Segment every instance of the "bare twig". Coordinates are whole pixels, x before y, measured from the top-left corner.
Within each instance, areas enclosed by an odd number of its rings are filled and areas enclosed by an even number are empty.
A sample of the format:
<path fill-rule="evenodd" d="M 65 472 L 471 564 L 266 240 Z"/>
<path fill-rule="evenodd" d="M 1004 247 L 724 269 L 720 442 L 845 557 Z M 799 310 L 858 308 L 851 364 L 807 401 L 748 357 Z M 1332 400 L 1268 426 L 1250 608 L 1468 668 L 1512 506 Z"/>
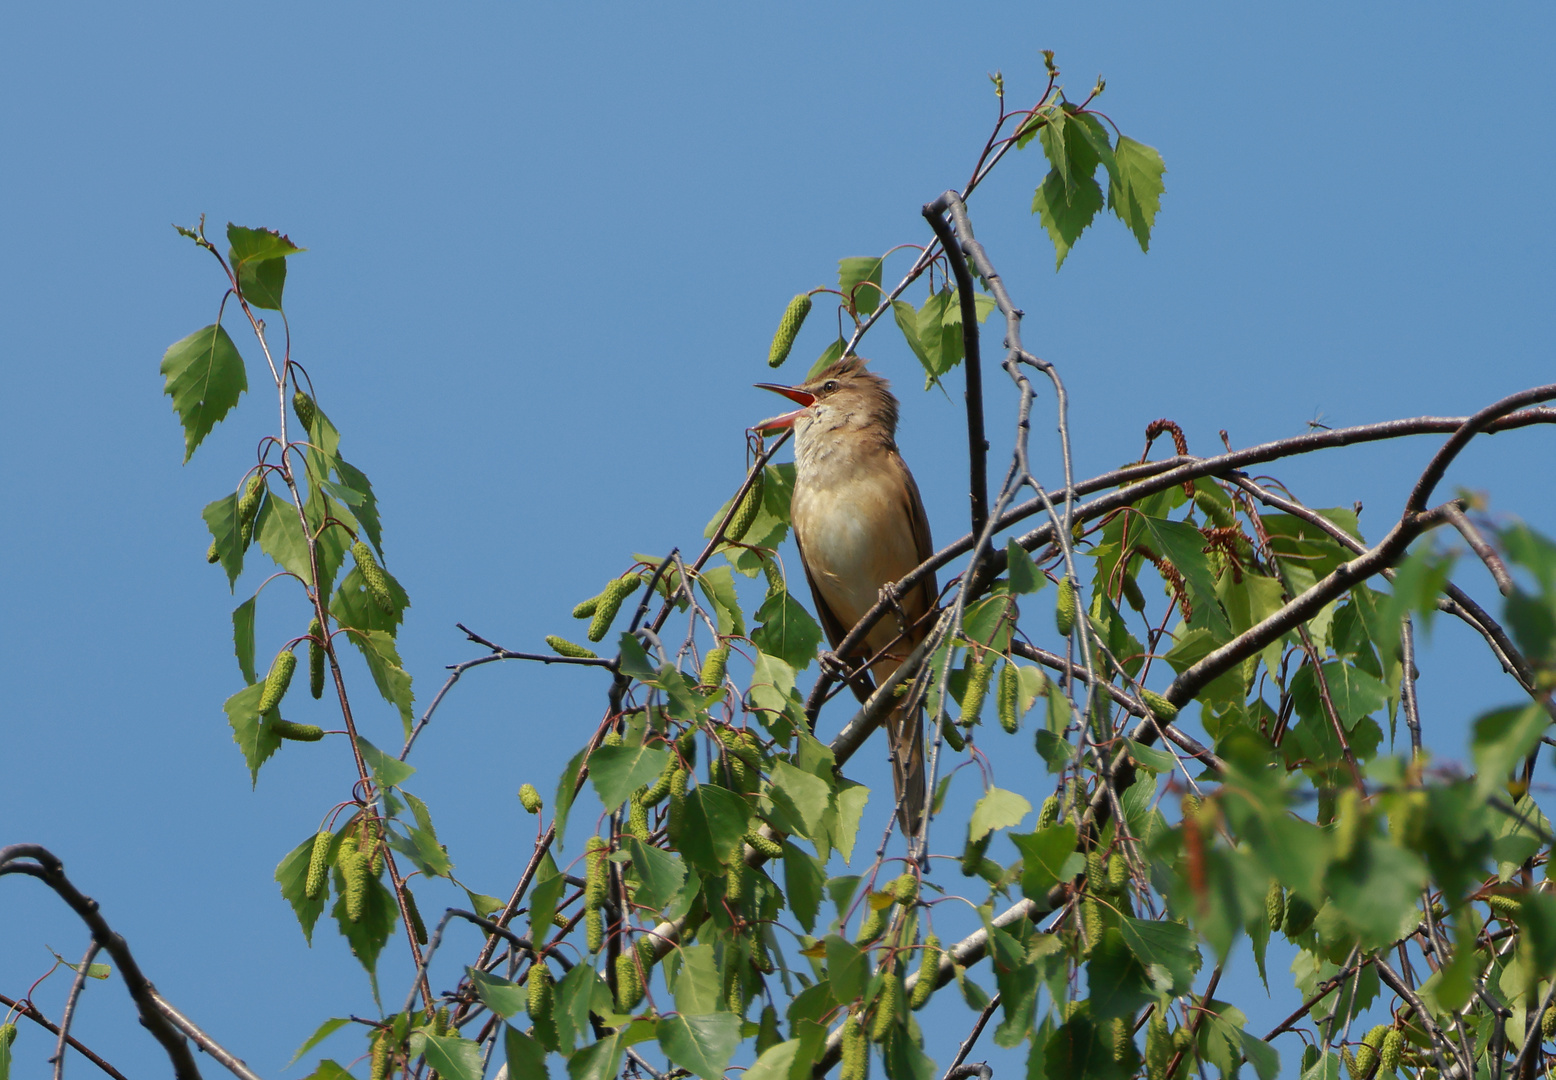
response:
<path fill-rule="evenodd" d="M 27 1018 L 52 1034 L 59 1034 L 61 1029 L 52 1023 L 28 1000 L 17 1001 L 0 993 L 0 1006 L 15 1010 L 17 1015 Z M 67 1036 L 67 1043 L 103 1072 L 116 1080 L 128 1080 L 123 1074 L 100 1056 L 80 1042 L 73 1036 Z"/>
<path fill-rule="evenodd" d="M 53 1074 L 54 1080 L 63 1080 L 65 1052 L 67 1044 L 69 1030 L 81 993 L 84 988 L 90 966 L 101 947 L 97 940 L 91 940 L 82 959 L 77 967 L 61 1018 L 55 1052 L 49 1060 L 54 1064 Z"/>

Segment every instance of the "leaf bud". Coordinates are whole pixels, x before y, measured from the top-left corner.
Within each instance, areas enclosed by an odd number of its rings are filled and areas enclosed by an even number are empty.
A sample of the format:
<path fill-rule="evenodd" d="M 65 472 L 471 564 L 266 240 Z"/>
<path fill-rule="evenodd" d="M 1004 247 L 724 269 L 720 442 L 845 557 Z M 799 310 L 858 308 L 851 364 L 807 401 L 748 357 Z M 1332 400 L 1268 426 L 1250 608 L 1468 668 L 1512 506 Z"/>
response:
<path fill-rule="evenodd" d="M 543 806 L 543 800 L 534 785 L 525 782 L 519 790 L 518 797 L 524 810 L 531 814 L 538 814 Z"/>
<path fill-rule="evenodd" d="M 588 640 L 597 642 L 602 640 L 616 616 L 624 600 L 636 590 L 643 580 L 636 573 L 628 573 L 610 582 L 598 597 L 598 604 L 587 633 Z"/>
<path fill-rule="evenodd" d="M 546 644 L 561 656 L 570 658 L 593 659 L 598 658 L 597 654 L 586 647 L 574 643 L 556 635 L 546 635 L 545 640 Z"/>
<path fill-rule="evenodd" d="M 295 723 L 278 718 L 270 723 L 270 730 L 276 735 L 283 739 L 302 742 L 315 742 L 321 740 L 324 735 L 323 729 L 316 725 Z"/>
<path fill-rule="evenodd" d="M 902 979 L 894 970 L 882 975 L 881 986 L 876 1002 L 876 1009 L 872 1022 L 870 1033 L 871 1040 L 878 1043 L 884 1041 L 896 1021 L 900 1010 L 902 991 Z"/>
<path fill-rule="evenodd" d="M 285 695 L 296 666 L 296 655 L 289 647 L 278 653 L 267 675 L 257 708 L 258 715 L 263 716 L 276 707 Z"/>
<path fill-rule="evenodd" d="M 294 392 L 292 399 L 293 410 L 298 420 L 305 432 L 311 432 L 316 414 L 316 407 L 312 398 L 301 390 L 297 388 Z"/>
<path fill-rule="evenodd" d="M 325 667 L 326 653 L 323 645 L 324 631 L 319 619 L 315 617 L 309 625 L 310 695 L 317 700 L 322 698 L 325 682 Z"/>
<path fill-rule="evenodd" d="M 1061 637 L 1068 637 L 1073 630 L 1077 614 L 1077 606 L 1074 582 L 1067 576 L 1060 579 L 1057 588 L 1057 596 L 1055 613 L 1056 627 Z"/>
<path fill-rule="evenodd" d="M 7 1022 L 0 1025 L 0 1043 L 8 1048 L 15 1042 L 18 1032 L 17 1025 L 13 1022 Z"/>
<path fill-rule="evenodd" d="M 997 693 L 997 708 L 999 721 L 1003 730 L 1013 735 L 1019 728 L 1018 706 L 1019 702 L 1019 677 L 1015 666 L 1008 662 L 1002 666 Z"/>
<path fill-rule="evenodd" d="M 709 689 L 717 688 L 723 684 L 730 652 L 730 645 L 722 644 L 708 651 L 704 659 L 698 682 L 701 687 Z"/>
<path fill-rule="evenodd" d="M 913 1010 L 918 1010 L 926 1004 L 934 992 L 940 971 L 941 953 L 940 942 L 937 936 L 931 933 L 926 939 L 921 954 L 918 976 L 910 998 L 910 1005 Z"/>
<path fill-rule="evenodd" d="M 807 293 L 795 295 L 786 308 L 771 344 L 768 362 L 771 369 L 782 365 L 788 356 L 799 331 L 812 306 L 812 297 Z"/>
<path fill-rule="evenodd" d="M 371 549 L 365 541 L 358 540 L 352 544 L 351 552 L 368 591 L 378 606 L 386 613 L 393 613 L 393 598 L 389 588 L 386 575 L 377 562 Z"/>
<path fill-rule="evenodd" d="M 310 854 L 310 858 L 305 883 L 305 897 L 310 900 L 316 900 L 322 895 L 327 876 L 327 858 L 332 836 L 327 829 L 316 834 Z"/>

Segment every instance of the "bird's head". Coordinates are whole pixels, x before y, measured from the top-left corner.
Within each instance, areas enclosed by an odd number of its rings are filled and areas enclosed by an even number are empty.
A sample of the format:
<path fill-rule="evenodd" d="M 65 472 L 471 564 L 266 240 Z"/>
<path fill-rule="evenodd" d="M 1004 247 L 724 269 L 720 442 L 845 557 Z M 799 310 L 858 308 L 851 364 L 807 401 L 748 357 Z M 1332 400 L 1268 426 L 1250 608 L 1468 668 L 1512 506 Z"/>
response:
<path fill-rule="evenodd" d="M 888 442 L 893 441 L 898 418 L 898 405 L 887 380 L 871 372 L 865 367 L 866 361 L 856 356 L 847 356 L 835 362 L 802 385 L 755 384 L 760 388 L 778 393 L 801 405 L 799 409 L 762 421 L 755 430 L 767 432 L 793 427 L 799 440 L 805 440 L 807 435 L 843 430 L 856 430 L 880 433 Z"/>

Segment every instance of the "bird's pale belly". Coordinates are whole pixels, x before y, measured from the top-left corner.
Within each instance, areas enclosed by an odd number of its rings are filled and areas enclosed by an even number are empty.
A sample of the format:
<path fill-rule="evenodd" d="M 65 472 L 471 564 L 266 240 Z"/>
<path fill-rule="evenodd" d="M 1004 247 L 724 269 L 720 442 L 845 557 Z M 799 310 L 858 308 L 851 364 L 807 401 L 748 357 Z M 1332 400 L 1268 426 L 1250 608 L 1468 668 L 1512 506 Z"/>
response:
<path fill-rule="evenodd" d="M 849 628 L 878 601 L 881 587 L 906 575 L 918 562 L 908 502 L 899 485 L 855 481 L 831 486 L 823 492 L 800 488 L 794 509 L 795 526 L 818 590 L 844 627 Z M 898 632 L 894 620 L 884 620 L 869 637 L 872 648 L 878 648 Z"/>

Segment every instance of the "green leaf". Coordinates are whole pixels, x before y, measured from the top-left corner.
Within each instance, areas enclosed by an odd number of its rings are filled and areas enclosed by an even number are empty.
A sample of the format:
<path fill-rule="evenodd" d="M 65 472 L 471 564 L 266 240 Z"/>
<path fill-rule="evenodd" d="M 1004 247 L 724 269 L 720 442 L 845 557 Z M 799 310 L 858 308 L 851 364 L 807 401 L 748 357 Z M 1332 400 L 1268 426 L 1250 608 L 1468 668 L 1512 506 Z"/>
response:
<path fill-rule="evenodd" d="M 880 304 L 883 257 L 851 257 L 839 260 L 839 288 L 850 311 L 860 315 L 872 314 Z"/>
<path fill-rule="evenodd" d="M 1176 769 L 1177 759 L 1169 752 L 1142 744 L 1134 740 L 1125 738 L 1124 742 L 1131 758 L 1142 767 L 1158 773 L 1171 773 Z"/>
<path fill-rule="evenodd" d="M 1100 941 L 1094 943 L 1087 964 L 1087 983 L 1090 993 L 1089 1003 L 1092 1016 L 1101 1020 L 1132 1016 L 1141 1006 L 1156 997 L 1144 966 L 1126 943 L 1119 930 L 1109 926 L 1104 932 Z"/>
<path fill-rule="evenodd" d="M 841 357 L 847 343 L 843 338 L 839 337 L 821 354 L 809 370 L 805 381 L 809 381 Z M 750 533 L 746 540 L 750 542 Z"/>
<path fill-rule="evenodd" d="M 231 268 L 237 275 L 241 294 L 251 305 L 279 311 L 286 272 L 286 256 L 306 250 L 295 245 L 285 236 L 272 230 L 243 228 L 229 223 L 227 231 L 230 247 L 228 255 Z"/>
<path fill-rule="evenodd" d="M 370 975 L 375 975 L 377 959 L 394 928 L 398 910 L 393 894 L 377 879 L 370 880 L 367 886 L 361 919 L 354 924 L 347 915 L 344 894 L 344 885 L 337 866 L 334 873 L 336 888 L 339 898 L 330 911 L 352 952 Z"/>
<path fill-rule="evenodd" d="M 322 1059 L 314 1071 L 304 1080 L 355 1080 L 351 1073 L 332 1060 L 328 1059 Z M 0 1080 L 3 1080 L 3 1074 L 0 1074 Z"/>
<path fill-rule="evenodd" d="M 577 1051 L 568 1061 L 567 1068 L 570 1080 L 610 1080 L 618 1074 L 623 1053 L 622 1037 L 619 1033 L 610 1035 Z"/>
<path fill-rule="evenodd" d="M 852 1001 L 862 993 L 869 973 L 865 952 L 861 948 L 837 934 L 829 934 L 825 939 L 826 969 L 833 996 L 839 1002 Z"/>
<path fill-rule="evenodd" d="M 1243 1053 L 1254 1067 L 1258 1080 L 1275 1080 L 1280 1070 L 1280 1061 L 1279 1054 L 1271 1045 L 1245 1030 L 1240 1033 Z"/>
<path fill-rule="evenodd" d="M 243 360 L 230 336 L 218 323 L 193 333 L 170 346 L 164 355 L 160 369 L 165 378 L 164 392 L 170 397 L 184 430 L 186 447 L 185 462 L 219 421 L 236 405 L 240 395 L 248 388 Z"/>
<path fill-rule="evenodd" d="M 407 738 L 415 723 L 413 708 L 414 698 L 411 676 L 403 669 L 394 638 L 386 631 L 349 628 L 347 636 L 363 655 L 375 684 L 384 700 L 395 706 L 399 714 L 404 732 Z"/>
<path fill-rule="evenodd" d="M 1204 551 L 1206 538 L 1197 528 L 1186 523 L 1145 515 L 1134 519 L 1145 526 L 1148 546 L 1171 561 L 1183 577 L 1196 610 L 1195 625 L 1204 624 L 1200 613 L 1205 612 L 1213 629 L 1220 632 L 1229 631 L 1229 624 L 1219 605 L 1216 580 Z"/>
<path fill-rule="evenodd" d="M 1046 584 L 1046 578 L 1037 568 L 1031 557 L 1019 544 L 1014 537 L 1008 541 L 1006 552 L 1010 588 L 1013 593 L 1024 594 L 1036 592 Z"/>
<path fill-rule="evenodd" d="M 714 608 L 719 634 L 724 635 L 744 636 L 746 632 L 744 620 L 734 586 L 731 567 L 721 566 L 703 571 L 698 578 L 699 587 Z"/>
<path fill-rule="evenodd" d="M 706 1080 L 721 1080 L 741 1037 L 741 1018 L 730 1012 L 715 1012 L 702 1015 L 677 1014 L 661 1018 L 658 1024 L 658 1043 L 671 1062 Z"/>
<path fill-rule="evenodd" d="M 800 1053 L 802 1046 L 802 1040 L 795 1038 L 771 1046 L 761 1054 L 753 1065 L 742 1074 L 742 1080 L 792 1080 L 797 1065 L 802 1064 Z M 803 1064 L 808 1065 L 809 1061 L 805 1060 Z"/>
<path fill-rule="evenodd" d="M 631 864 L 638 877 L 639 885 L 633 900 L 634 905 L 656 911 L 660 910 L 680 893 L 687 876 L 686 865 L 678 853 L 663 850 L 646 843 L 634 836 L 624 835 L 622 841 L 631 858 Z"/>
<path fill-rule="evenodd" d="M 1475 721 L 1472 739 L 1472 751 L 1477 768 L 1476 787 L 1483 797 L 1501 788 L 1512 770 L 1538 743 L 1550 720 L 1539 704 L 1533 703 L 1526 706 L 1502 708 L 1482 715 Z"/>
<path fill-rule="evenodd" d="M 1088 1080 L 1123 1080 L 1135 1073 L 1138 1054 L 1132 1041 L 1127 1045 L 1125 1059 L 1122 1063 L 1113 1059 L 1111 1031 L 1099 1026 L 1085 1013 L 1079 1011 L 1051 1034 L 1043 1047 L 1049 1077 L 1084 1078 Z"/>
<path fill-rule="evenodd" d="M 255 668 L 255 633 L 254 626 L 256 598 L 252 597 L 234 609 L 232 616 L 235 654 L 246 683 L 253 684 L 258 678 Z"/>
<path fill-rule="evenodd" d="M 421 1038 L 420 1053 L 425 1056 L 428 1065 L 450 1080 L 482 1080 L 481 1048 L 473 1041 L 453 1035 L 439 1036 L 424 1033 Z"/>
<path fill-rule="evenodd" d="M 1348 731 L 1354 728 L 1358 720 L 1382 708 L 1388 698 L 1388 688 L 1377 679 L 1352 665 L 1339 661 L 1330 661 L 1323 664 L 1322 671 L 1329 695 L 1337 713 Z M 1326 718 L 1320 691 L 1311 665 L 1304 664 L 1292 679 L 1291 692 L 1299 715 L 1305 717 Z"/>
<path fill-rule="evenodd" d="M 431 877 L 450 875 L 453 865 L 442 845 L 438 841 L 430 815 L 424 803 L 414 795 L 401 791 L 412 810 L 418 825 L 408 831 L 408 836 L 404 841 L 391 835 L 390 844 L 397 850 L 404 851 L 423 873 Z"/>
<path fill-rule="evenodd" d="M 550 1080 L 550 1075 L 545 1063 L 546 1050 L 538 1041 L 523 1031 L 510 1025 L 505 1025 L 504 1037 L 508 1077 L 530 1080 Z"/>
<path fill-rule="evenodd" d="M 1153 148 L 1121 135 L 1114 150 L 1117 168 L 1109 189 L 1109 207 L 1134 234 L 1142 250 L 1148 250 L 1150 236 L 1164 188 L 1162 177 L 1166 169 L 1161 155 Z"/>
<path fill-rule="evenodd" d="M 384 789 L 397 787 L 416 772 L 416 768 L 382 751 L 365 738 L 359 736 L 357 741 L 360 753 L 371 771 L 377 784 Z"/>
<path fill-rule="evenodd" d="M 1056 270 L 1060 268 L 1075 242 L 1103 205 L 1102 191 L 1094 179 L 1088 178 L 1076 184 L 1073 190 L 1067 195 L 1064 181 L 1056 171 L 1051 170 L 1034 195 L 1032 212 L 1038 214 L 1055 247 L 1056 255 Z"/>
<path fill-rule="evenodd" d="M 556 986 L 554 1014 L 563 1054 L 570 1052 L 580 1038 L 587 1039 L 592 1033 L 589 1016 L 594 999 L 596 985 L 601 983 L 599 976 L 586 962 L 574 966 Z"/>
<path fill-rule="evenodd" d="M 785 889 L 791 910 L 807 933 L 813 933 L 820 905 L 825 877 L 824 870 L 819 861 L 792 843 L 784 842 Z"/>
<path fill-rule="evenodd" d="M 831 820 L 830 837 L 831 844 L 843 857 L 845 863 L 850 861 L 859 823 L 869 795 L 869 790 L 866 786 L 847 780 L 840 780 L 835 796 L 836 817 Z"/>
<path fill-rule="evenodd" d="M 913 354 L 927 370 L 932 370 L 932 365 L 920 338 L 918 312 L 910 303 L 896 299 L 892 304 L 894 320 L 902 333 Z"/>
<path fill-rule="evenodd" d="M 340 484 L 324 483 L 325 488 L 352 508 L 352 512 L 357 519 L 370 542 L 381 557 L 383 552 L 380 520 L 375 495 L 367 476 L 344 460 L 336 458 L 333 463 L 340 480 Z M 319 426 L 316 419 L 315 427 Z"/>
<path fill-rule="evenodd" d="M 307 541 L 295 505 L 287 498 L 273 496 L 265 499 L 259 510 L 254 529 L 262 550 L 284 569 L 294 575 L 306 585 L 313 584 L 312 568 Z"/>
<path fill-rule="evenodd" d="M 785 591 L 765 600 L 754 617 L 761 624 L 751 635 L 752 642 L 762 652 L 781 659 L 795 669 L 805 669 L 814 657 L 823 635 L 820 628 L 811 615 Z"/>
<path fill-rule="evenodd" d="M 359 570 L 353 567 L 346 575 L 334 592 L 329 611 L 340 626 L 366 631 L 381 631 L 394 637 L 410 603 L 407 595 L 396 579 L 387 570 L 383 571 L 391 601 L 390 610 L 386 613 L 369 592 Z"/>
<path fill-rule="evenodd" d="M 702 1015 L 716 1011 L 722 998 L 722 979 L 717 966 L 713 945 L 700 943 L 678 949 L 679 968 L 675 971 L 671 986 L 676 1008 L 679 1012 L 691 1015 Z"/>
<path fill-rule="evenodd" d="M 238 745 L 251 772 L 251 782 L 257 785 L 257 775 L 260 767 L 279 747 L 281 738 L 273 733 L 268 725 L 262 724 L 257 709 L 264 687 L 263 682 L 255 682 L 227 699 L 223 707 L 233 731 L 234 742 Z"/>
<path fill-rule="evenodd" d="M 518 984 L 475 968 L 466 967 L 467 974 L 481 1001 L 496 1014 L 506 1020 L 527 1009 L 527 989 Z"/>
<path fill-rule="evenodd" d="M 1029 801 L 1018 794 L 996 788 L 990 788 L 974 807 L 969 826 L 969 839 L 975 841 L 992 831 L 1017 825 L 1032 808 Z"/>
<path fill-rule="evenodd" d="M 557 870 L 548 853 L 537 875 L 537 883 L 531 892 L 530 906 L 531 939 L 537 947 L 542 943 L 553 928 L 553 919 L 557 906 L 567 887 L 567 880 Z"/>
<path fill-rule="evenodd" d="M 316 900 L 306 897 L 306 879 L 315 839 L 311 834 L 277 864 L 274 876 L 284 898 L 291 906 L 307 941 L 311 945 L 312 932 L 325 907 L 326 897 L 322 893 Z M 304 1045 L 293 1058 L 293 1062 L 316 1043 L 317 1038 Z"/>
<path fill-rule="evenodd" d="M 638 788 L 653 781 L 665 770 L 670 760 L 670 753 L 660 746 L 599 746 L 589 758 L 589 778 L 603 805 L 609 810 L 619 806 Z"/>
<path fill-rule="evenodd" d="M 1075 850 L 1078 832 L 1072 823 L 1060 823 L 1030 834 L 1011 834 L 1010 838 L 1024 857 L 1021 885 L 1024 896 L 1038 902 L 1044 901 L 1050 889 L 1061 880 L 1065 880 L 1065 865 Z"/>
<path fill-rule="evenodd" d="M 306 1053 L 311 1050 L 336 1031 L 352 1022 L 349 1018 L 331 1018 L 322 1023 L 308 1039 L 301 1045 L 287 1064 L 288 1068 L 295 1063 Z M 312 843 L 311 839 L 306 843 L 311 848 Z"/>
<path fill-rule="evenodd" d="M 230 494 L 207 505 L 202 511 L 202 516 L 213 538 L 220 562 L 228 577 L 230 591 L 242 570 L 245 547 L 242 539 L 241 528 L 237 513 L 238 495 Z"/>
<path fill-rule="evenodd" d="M 1145 967 L 1156 977 L 1158 968 L 1167 976 L 1164 991 L 1174 997 L 1189 992 L 1202 961 L 1193 932 L 1189 927 L 1170 921 L 1138 920 L 1124 915 L 1120 920 L 1119 931 L 1122 940 Z"/>
<path fill-rule="evenodd" d="M 774 762 L 771 772 L 771 786 L 767 793 L 784 820 L 785 830 L 812 839 L 824 835 L 827 811 L 831 805 L 832 791 L 826 781 L 781 759 Z"/>
<path fill-rule="evenodd" d="M 561 848 L 569 813 L 578 785 L 578 779 L 587 754 L 587 747 L 574 755 L 565 768 L 559 779 L 554 802 L 555 809 L 553 823 L 556 833 L 558 847 Z"/>

